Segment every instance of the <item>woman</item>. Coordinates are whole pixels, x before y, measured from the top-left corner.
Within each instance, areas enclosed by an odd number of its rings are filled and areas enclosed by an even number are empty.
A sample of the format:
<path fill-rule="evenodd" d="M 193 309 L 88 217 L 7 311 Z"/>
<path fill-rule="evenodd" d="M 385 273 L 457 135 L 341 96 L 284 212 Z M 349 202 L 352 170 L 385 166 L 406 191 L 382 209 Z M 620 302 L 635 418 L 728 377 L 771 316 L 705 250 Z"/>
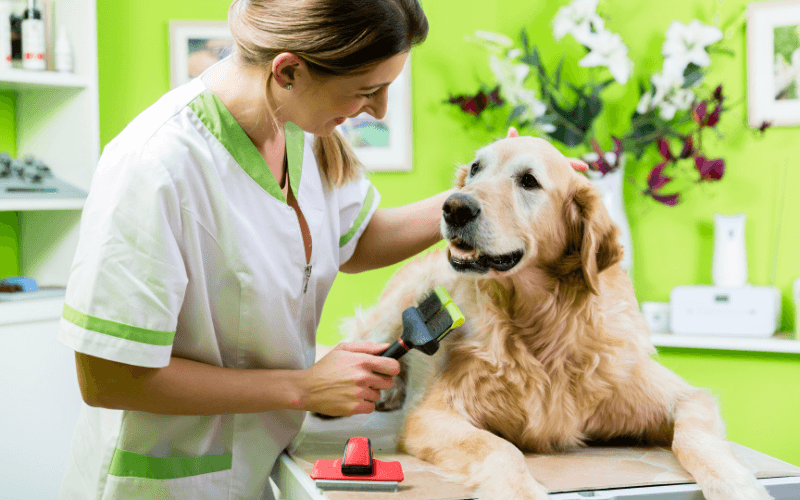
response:
<path fill-rule="evenodd" d="M 357 272 L 393 264 L 424 250 L 439 239 L 438 223 L 447 192 L 405 207 L 377 210 L 380 199 L 335 127 L 363 111 L 379 119 L 386 113 L 387 87 L 399 74 L 412 47 L 425 39 L 429 25 L 417 0 L 235 0 L 229 9 L 229 24 L 235 40 L 235 53 L 189 83 L 170 92 L 136 118 L 103 151 L 84 210 L 79 244 L 68 285 L 59 340 L 75 350 L 79 385 L 86 404 L 74 436 L 70 460 L 61 493 L 61 499 L 240 499 L 273 498 L 266 481 L 277 457 L 299 430 L 307 410 L 336 416 L 372 412 L 380 390 L 390 388 L 400 366 L 396 360 L 377 356 L 389 345 L 341 344 L 315 365 L 315 336 L 324 300 L 338 271 Z"/>

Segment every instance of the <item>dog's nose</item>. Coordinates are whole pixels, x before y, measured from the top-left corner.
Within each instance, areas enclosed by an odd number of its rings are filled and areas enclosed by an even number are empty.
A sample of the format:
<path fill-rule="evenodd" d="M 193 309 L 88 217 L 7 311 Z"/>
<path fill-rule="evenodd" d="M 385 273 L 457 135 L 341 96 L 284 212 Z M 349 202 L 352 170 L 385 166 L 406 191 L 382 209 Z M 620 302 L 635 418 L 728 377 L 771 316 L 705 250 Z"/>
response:
<path fill-rule="evenodd" d="M 473 220 L 478 216 L 481 210 L 476 200 L 469 196 L 457 193 L 448 197 L 443 206 L 443 213 L 445 221 L 448 225 L 456 227 L 461 227 Z"/>

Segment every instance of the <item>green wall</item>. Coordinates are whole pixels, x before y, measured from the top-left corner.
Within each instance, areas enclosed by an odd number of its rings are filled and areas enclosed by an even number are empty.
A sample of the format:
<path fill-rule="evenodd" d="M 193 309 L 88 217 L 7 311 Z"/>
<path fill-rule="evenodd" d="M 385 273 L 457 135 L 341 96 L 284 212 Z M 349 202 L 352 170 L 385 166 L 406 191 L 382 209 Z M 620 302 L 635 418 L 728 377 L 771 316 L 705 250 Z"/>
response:
<path fill-rule="evenodd" d="M 746 52 L 743 24 L 738 27 L 730 44 L 736 53 L 734 59 L 716 55 L 713 78 L 724 82 L 729 102 L 740 101 L 740 105 L 725 118 L 725 138 L 712 145 L 728 161 L 725 179 L 712 189 L 695 191 L 684 204 L 671 209 L 648 203 L 627 186 L 626 196 L 633 238 L 635 288 L 639 300 L 669 301 L 669 291 L 678 284 L 711 284 L 712 213 L 748 213 L 747 242 L 750 283 L 768 285 L 776 235 L 778 194 L 784 164 L 788 161 L 787 194 L 778 249 L 776 284 L 784 293 L 783 329 L 791 329 L 794 319 L 790 304 L 790 282 L 800 275 L 800 261 L 797 250 L 800 231 L 800 199 L 791 195 L 800 189 L 800 176 L 793 161 L 800 152 L 798 128 L 774 128 L 762 140 L 745 127 Z M 463 41 L 464 36 L 478 29 L 501 31 L 515 39 L 523 26 L 554 65 L 562 53 L 580 55 L 580 48 L 568 41 L 556 44 L 548 24 L 562 2 L 519 2 L 515 0 L 422 0 L 432 28 L 428 40 L 412 55 L 414 151 L 414 170 L 409 173 L 375 173 L 371 179 L 383 195 L 383 207 L 406 204 L 450 187 L 455 164 L 470 161 L 473 151 L 496 137 L 478 127 L 466 128 L 442 102 L 450 94 L 474 91 L 482 78 L 489 79 L 484 51 Z M 800 356 L 680 349 L 660 349 L 660 361 L 694 384 L 707 387 L 718 396 L 730 439 L 800 466 L 800 433 L 797 422 L 800 409 Z M 137 114 L 169 89 L 168 21 L 172 19 L 225 20 L 229 1 L 98 0 L 99 64 L 101 144 L 105 145 Z M 660 48 L 664 33 L 672 18 L 687 22 L 696 16 L 708 21 L 715 1 L 637 2 L 606 0 L 600 6 L 609 16 L 605 24 L 623 37 L 637 66 L 635 76 L 626 87 L 609 92 L 612 109 L 630 105 L 637 100 L 636 77 L 655 71 L 661 64 Z M 336 282 L 322 317 L 318 338 L 322 344 L 335 344 L 339 337 L 335 327 L 338 320 L 351 314 L 356 305 L 372 305 L 396 267 L 355 275 L 342 275 Z M 18 268 L 16 215 L 0 214 L 0 273 Z M 723 20 L 744 10 L 746 1 L 721 1 Z M 0 120 L 13 110 L 13 98 L 0 93 Z M 0 132 L 7 143 L 13 127 L 0 122 Z M 633 175 L 644 175 L 648 165 L 631 166 Z M 623 115 L 609 119 L 612 132 Z"/>
<path fill-rule="evenodd" d="M 20 275 L 19 238 L 19 218 L 17 212 L 0 212 L 0 278 Z M 0 91 L 0 152 L 5 152 L 15 157 L 17 153 L 16 148 L 16 93 L 8 91 Z"/>

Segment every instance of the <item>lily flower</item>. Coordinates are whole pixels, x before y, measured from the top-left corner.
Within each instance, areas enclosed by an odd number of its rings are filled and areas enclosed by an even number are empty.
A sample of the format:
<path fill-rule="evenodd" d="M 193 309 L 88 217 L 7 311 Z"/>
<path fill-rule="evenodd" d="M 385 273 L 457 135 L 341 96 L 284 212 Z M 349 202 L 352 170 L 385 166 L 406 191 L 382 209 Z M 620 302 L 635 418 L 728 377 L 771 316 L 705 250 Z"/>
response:
<path fill-rule="evenodd" d="M 684 64 L 693 63 L 701 67 L 706 67 L 711 63 L 706 47 L 721 40 L 723 36 L 722 31 L 718 28 L 706 25 L 695 19 L 686 25 L 676 20 L 672 22 L 666 33 L 666 39 L 662 47 L 662 54 L 669 58 L 674 58 Z"/>
<path fill-rule="evenodd" d="M 585 45 L 592 32 L 592 26 L 597 30 L 602 30 L 604 27 L 604 22 L 596 13 L 598 0 L 576 0 L 569 4 L 559 9 L 553 21 L 553 30 L 555 39 L 560 41 L 563 36 L 569 34 L 573 35 L 578 42 Z"/>
<path fill-rule="evenodd" d="M 713 181 L 720 180 L 724 173 L 725 164 L 724 159 L 709 160 L 703 156 L 698 155 L 695 159 L 695 166 L 701 176 L 700 181 Z"/>
<path fill-rule="evenodd" d="M 633 62 L 627 57 L 628 49 L 619 35 L 603 29 L 600 33 L 595 33 L 587 39 L 590 52 L 579 61 L 579 66 L 584 67 L 592 67 L 603 66 L 607 67 L 616 81 L 621 84 L 625 84 L 631 75 L 633 68 Z"/>

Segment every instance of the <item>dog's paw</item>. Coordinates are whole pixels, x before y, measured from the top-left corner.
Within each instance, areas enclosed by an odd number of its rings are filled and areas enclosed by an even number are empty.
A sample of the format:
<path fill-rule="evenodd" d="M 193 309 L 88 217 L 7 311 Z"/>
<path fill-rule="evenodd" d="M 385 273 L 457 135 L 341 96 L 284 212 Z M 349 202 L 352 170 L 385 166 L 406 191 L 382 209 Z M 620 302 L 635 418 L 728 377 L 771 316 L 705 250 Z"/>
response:
<path fill-rule="evenodd" d="M 759 483 L 754 476 L 747 474 L 747 475 L 734 478 L 726 478 L 720 481 L 708 481 L 700 485 L 703 493 L 707 500 L 774 500 L 763 485 Z"/>

